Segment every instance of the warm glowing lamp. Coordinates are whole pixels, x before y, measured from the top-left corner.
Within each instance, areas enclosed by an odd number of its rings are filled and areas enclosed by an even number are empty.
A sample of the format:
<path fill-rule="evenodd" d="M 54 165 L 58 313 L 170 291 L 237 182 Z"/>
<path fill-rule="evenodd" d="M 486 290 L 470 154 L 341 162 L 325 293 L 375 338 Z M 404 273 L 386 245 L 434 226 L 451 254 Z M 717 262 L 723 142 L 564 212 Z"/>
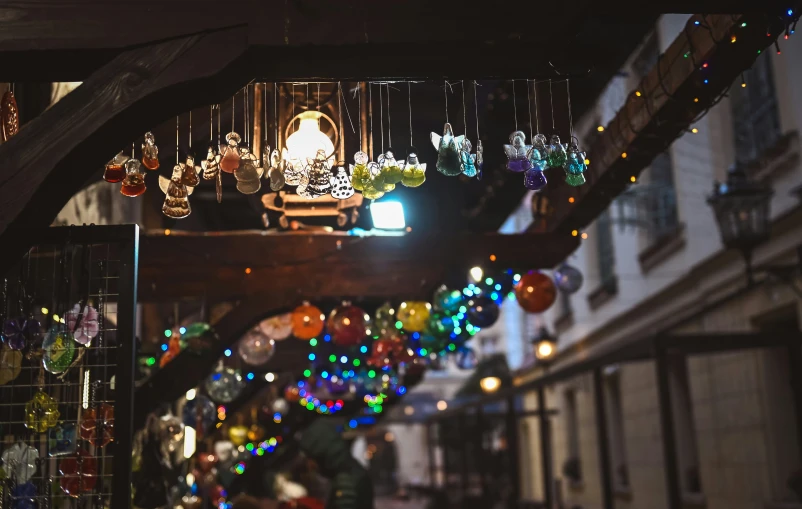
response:
<path fill-rule="evenodd" d="M 290 159 L 298 159 L 303 162 L 309 159 L 314 159 L 318 150 L 322 149 L 333 163 L 335 149 L 332 141 L 327 135 L 320 131 L 320 119 L 324 115 L 316 111 L 308 111 L 298 115 L 300 122 L 298 130 L 289 135 L 286 141 L 286 146 L 288 153 Z"/>
<path fill-rule="evenodd" d="M 480 379 L 480 386 L 483 392 L 487 393 L 491 393 L 495 392 L 500 388 L 501 384 L 501 378 L 494 376 L 488 376 Z"/>
<path fill-rule="evenodd" d="M 557 352 L 557 338 L 552 335 L 545 327 L 541 327 L 536 337 L 532 339 L 535 356 L 540 362 L 545 363 L 551 361 Z"/>

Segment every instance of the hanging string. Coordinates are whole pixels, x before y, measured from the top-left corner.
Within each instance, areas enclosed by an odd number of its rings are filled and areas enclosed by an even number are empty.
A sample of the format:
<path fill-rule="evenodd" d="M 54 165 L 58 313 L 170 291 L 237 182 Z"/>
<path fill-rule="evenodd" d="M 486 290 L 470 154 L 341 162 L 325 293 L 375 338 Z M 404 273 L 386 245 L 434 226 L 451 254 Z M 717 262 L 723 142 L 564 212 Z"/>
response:
<path fill-rule="evenodd" d="M 444 87 L 445 107 L 445 111 L 446 123 L 449 123 L 448 110 L 448 102 L 447 89 L 449 85 L 447 81 L 448 80 L 444 80 Z"/>
<path fill-rule="evenodd" d="M 243 138 L 244 136 L 245 145 L 249 145 L 249 124 L 248 119 L 249 119 L 247 103 L 248 103 L 248 94 L 247 85 L 243 89 L 243 110 L 244 132 Z"/>
<path fill-rule="evenodd" d="M 276 82 L 273 82 L 273 91 L 274 105 L 273 116 L 275 135 L 275 149 L 278 150 L 279 140 L 278 115 L 278 108 L 279 100 L 278 102 L 279 90 Z"/>
<path fill-rule="evenodd" d="M 466 105 L 465 100 L 465 87 L 464 80 L 461 81 L 462 95 L 462 99 L 463 121 L 463 131 L 466 137 L 467 137 Z"/>
<path fill-rule="evenodd" d="M 231 107 L 232 115 L 232 119 L 231 132 L 235 132 L 235 100 L 236 92 L 232 97 L 232 109 Z"/>
<path fill-rule="evenodd" d="M 292 103 L 292 115 L 293 123 L 292 125 L 294 133 L 296 130 L 295 125 L 295 121 L 294 121 L 296 113 L 295 112 L 295 83 L 293 83 L 292 86 L 292 99 L 291 97 Z"/>
<path fill-rule="evenodd" d="M 552 130 L 554 131 L 556 130 L 554 112 L 553 100 L 552 87 L 552 81 L 553 80 L 549 79 L 549 91 L 551 108 Z"/>
<path fill-rule="evenodd" d="M 359 115 L 358 122 L 359 126 L 360 152 L 362 149 L 362 115 L 361 96 L 362 98 L 361 89 L 361 83 L 358 82 L 357 86 L 358 106 Z"/>
<path fill-rule="evenodd" d="M 570 87 L 570 79 L 566 79 L 567 101 L 568 106 L 569 126 L 569 134 L 572 138 L 574 133 L 573 129 L 572 112 L 571 100 Z"/>
<path fill-rule="evenodd" d="M 180 143 L 179 136 L 179 116 L 177 116 L 176 119 L 176 163 L 178 166 L 179 162 L 179 147 Z"/>
<path fill-rule="evenodd" d="M 342 105 L 343 101 L 342 86 L 341 82 L 338 82 L 338 103 L 339 125 L 339 138 L 340 152 L 342 153 L 337 156 L 341 160 L 339 164 L 344 164 L 345 144 L 344 139 L 343 126 L 344 128 L 342 113 Z M 341 158 L 339 156 L 339 155 L 343 157 Z"/>
<path fill-rule="evenodd" d="M 214 109 L 213 105 L 210 105 L 210 142 L 211 144 L 214 138 L 213 128 L 214 124 Z"/>
<path fill-rule="evenodd" d="M 217 103 L 217 140 L 218 150 L 220 150 L 221 134 L 221 105 Z"/>
<path fill-rule="evenodd" d="M 410 139 L 410 147 L 414 146 L 413 141 L 412 118 L 411 95 L 411 82 L 408 81 L 408 101 L 409 117 Z"/>
<path fill-rule="evenodd" d="M 189 151 L 188 155 L 192 155 L 192 111 L 190 108 L 189 115 Z"/>
<path fill-rule="evenodd" d="M 530 89 L 528 85 L 529 80 L 526 81 L 527 87 L 527 102 L 529 117 L 530 142 L 531 144 L 534 140 L 533 135 L 532 112 L 531 105 L 531 98 Z"/>
<path fill-rule="evenodd" d="M 370 130 L 370 160 L 373 160 L 373 120 L 372 97 L 372 83 L 368 82 L 369 100 L 369 104 L 368 108 L 369 112 Z"/>
<path fill-rule="evenodd" d="M 341 85 L 340 87 L 339 94 L 344 105 L 347 116 L 349 120 L 349 123 L 352 129 L 352 133 L 356 133 L 355 129 L 354 128 L 352 118 L 351 118 L 349 109 L 347 105 L 347 101 L 342 90 Z"/>
<path fill-rule="evenodd" d="M 263 168 L 269 164 L 268 162 L 269 154 L 266 154 L 268 146 L 267 140 L 268 120 L 267 122 L 268 117 L 267 94 L 267 84 L 266 82 L 262 84 L 263 86 L 263 124 L 262 128 L 263 134 L 263 144 L 261 158 L 261 163 Z"/>
<path fill-rule="evenodd" d="M 479 126 L 478 112 L 477 89 L 477 82 L 473 80 L 474 90 L 475 115 L 476 124 L 477 142 L 480 141 Z"/>
<path fill-rule="evenodd" d="M 320 110 L 320 83 L 317 83 L 317 101 L 316 110 L 319 114 Z M 318 114 L 317 124 L 318 122 L 318 130 L 320 130 L 320 117 Z M 330 156 L 328 153 L 326 157 Z"/>
<path fill-rule="evenodd" d="M 383 123 L 383 108 L 382 87 L 380 82 L 379 87 L 380 113 L 380 123 L 381 145 L 381 153 L 384 154 L 384 146 Z"/>
<path fill-rule="evenodd" d="M 515 131 L 518 131 L 517 116 L 517 104 L 516 95 L 515 84 L 515 80 L 512 80 L 513 102 L 514 111 Z"/>
<path fill-rule="evenodd" d="M 390 93 L 389 84 L 386 84 L 387 90 L 387 100 L 388 122 L 388 148 L 392 148 L 391 133 L 391 121 L 390 98 Z"/>
<path fill-rule="evenodd" d="M 132 141 L 132 149 L 131 158 L 134 159 L 135 159 L 135 141 Z"/>
<path fill-rule="evenodd" d="M 533 82 L 534 99 L 535 113 L 536 132 L 540 133 L 539 126 L 539 117 L 538 102 L 538 98 L 536 84 L 537 84 L 536 80 L 532 80 Z"/>

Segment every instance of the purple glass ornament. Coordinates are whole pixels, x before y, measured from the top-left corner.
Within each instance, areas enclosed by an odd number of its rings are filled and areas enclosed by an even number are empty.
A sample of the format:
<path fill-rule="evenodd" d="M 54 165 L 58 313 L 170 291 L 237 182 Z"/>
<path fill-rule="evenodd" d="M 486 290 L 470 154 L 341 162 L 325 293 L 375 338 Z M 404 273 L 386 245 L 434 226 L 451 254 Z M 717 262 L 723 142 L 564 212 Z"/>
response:
<path fill-rule="evenodd" d="M 536 168 L 532 168 L 527 170 L 524 176 L 524 185 L 527 189 L 537 191 L 542 189 L 547 185 L 547 180 L 543 171 L 540 171 Z"/>
<path fill-rule="evenodd" d="M 24 333 L 26 322 L 22 317 L 18 319 L 8 319 L 4 322 L 3 331 L 3 339 L 5 344 L 10 348 L 14 350 L 22 350 L 25 346 L 25 337 Z"/>
<path fill-rule="evenodd" d="M 507 169 L 514 172 L 524 172 L 530 170 L 532 166 L 531 162 L 526 158 L 521 158 L 509 159 L 507 163 Z"/>
<path fill-rule="evenodd" d="M 18 484 L 12 491 L 11 496 L 11 505 L 12 509 L 36 509 L 36 503 L 35 499 L 37 492 L 35 485 L 31 482 L 27 482 L 22 484 Z"/>

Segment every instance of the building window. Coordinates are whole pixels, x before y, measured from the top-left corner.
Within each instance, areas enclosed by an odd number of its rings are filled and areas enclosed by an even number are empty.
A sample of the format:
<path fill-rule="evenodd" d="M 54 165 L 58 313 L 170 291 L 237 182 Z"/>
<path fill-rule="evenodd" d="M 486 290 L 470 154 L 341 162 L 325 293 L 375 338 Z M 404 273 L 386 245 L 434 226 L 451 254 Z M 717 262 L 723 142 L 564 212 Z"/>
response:
<path fill-rule="evenodd" d="M 646 186 L 646 192 L 642 193 L 640 206 L 644 217 L 647 235 L 651 244 L 675 232 L 679 226 L 676 195 L 670 154 L 666 151 L 657 156 L 649 166 L 649 182 Z"/>
<path fill-rule="evenodd" d="M 755 62 L 750 70 L 744 72 L 745 87 L 737 80 L 730 89 L 730 101 L 732 112 L 736 160 L 741 163 L 749 163 L 761 157 L 765 151 L 773 147 L 780 137 L 780 126 L 777 99 L 773 79 L 770 52 L 764 52 Z"/>
<path fill-rule="evenodd" d="M 580 451 L 579 426 L 576 396 L 576 391 L 572 389 L 565 392 L 565 415 L 568 451 L 568 457 L 563 466 L 563 475 L 571 482 L 577 483 L 582 481 L 582 477 Z"/>
<path fill-rule="evenodd" d="M 609 210 L 605 210 L 598 218 L 596 224 L 597 254 L 598 270 L 602 288 L 608 293 L 613 294 L 617 292 L 617 283 L 615 273 L 615 258 L 613 238 L 612 223 Z"/>
<path fill-rule="evenodd" d="M 669 372 L 672 406 L 675 428 L 675 438 L 677 446 L 677 453 L 681 479 L 681 486 L 684 493 L 689 494 L 702 494 L 701 476 L 699 469 L 698 449 L 694 421 L 689 377 L 686 359 L 680 356 L 670 358 Z"/>
<path fill-rule="evenodd" d="M 606 408 L 611 457 L 612 462 L 614 486 L 620 489 L 629 487 L 629 474 L 625 446 L 624 422 L 621 391 L 620 372 L 617 366 L 607 368 L 605 372 L 605 378 Z"/>

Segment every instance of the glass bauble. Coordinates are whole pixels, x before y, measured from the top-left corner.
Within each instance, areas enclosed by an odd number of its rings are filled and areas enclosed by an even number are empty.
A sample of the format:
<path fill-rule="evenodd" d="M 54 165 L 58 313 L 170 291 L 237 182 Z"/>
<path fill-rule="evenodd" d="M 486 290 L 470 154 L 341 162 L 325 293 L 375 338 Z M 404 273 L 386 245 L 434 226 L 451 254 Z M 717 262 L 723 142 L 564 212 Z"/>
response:
<path fill-rule="evenodd" d="M 330 315 L 327 324 L 327 329 L 331 336 L 334 343 L 340 346 L 353 346 L 365 339 L 367 326 L 365 310 L 352 305 L 343 305 L 335 308 Z"/>
<path fill-rule="evenodd" d="M 107 404 L 103 403 L 96 406 L 92 406 L 83 412 L 80 428 L 80 437 L 98 448 L 106 445 L 114 439 L 114 408 Z"/>
<path fill-rule="evenodd" d="M 441 136 L 433 132 L 429 136 L 434 147 L 438 152 L 438 156 L 436 164 L 436 169 L 441 173 L 448 176 L 455 176 L 461 174 L 462 170 L 462 166 L 459 151 L 464 139 L 463 135 L 454 137 L 452 127 L 448 122 L 444 126 L 443 136 Z"/>
<path fill-rule="evenodd" d="M 266 429 L 262 426 L 258 424 L 254 423 L 248 428 L 247 437 L 249 441 L 254 442 L 259 442 L 263 440 L 266 436 Z"/>
<path fill-rule="evenodd" d="M 269 338 L 276 341 L 280 341 L 285 339 L 291 335 L 293 331 L 292 313 L 285 313 L 283 314 L 274 316 L 260 322 L 259 327 L 263 333 Z"/>
<path fill-rule="evenodd" d="M 583 281 L 583 276 L 579 269 L 567 264 L 563 264 L 554 271 L 554 283 L 559 290 L 571 295 L 576 292 L 581 288 Z"/>
<path fill-rule="evenodd" d="M 232 368 L 222 367 L 215 370 L 207 379 L 205 383 L 206 392 L 215 402 L 222 403 L 229 403 L 238 397 L 245 386 L 245 384 L 240 373 Z"/>
<path fill-rule="evenodd" d="M 237 349 L 240 358 L 247 364 L 253 366 L 260 366 L 266 363 L 273 356 L 275 349 L 273 340 L 268 338 L 256 329 L 252 329 L 239 341 Z"/>
<path fill-rule="evenodd" d="M 76 450 L 78 442 L 78 437 L 76 425 L 72 423 L 63 423 L 49 429 L 47 433 L 48 441 L 48 455 L 52 457 L 58 456 L 62 456 L 74 453 Z"/>
<path fill-rule="evenodd" d="M 67 331 L 52 328 L 46 335 L 42 345 L 44 350 L 44 354 L 42 359 L 44 368 L 51 373 L 58 374 L 64 372 L 70 365 L 74 359 L 75 351 L 74 339 L 72 334 Z"/>
<path fill-rule="evenodd" d="M 235 425 L 230 427 L 228 432 L 229 440 L 236 446 L 240 446 L 245 444 L 248 440 L 247 436 L 248 432 L 248 428 L 243 425 Z"/>
<path fill-rule="evenodd" d="M 25 425 L 27 428 L 41 433 L 46 431 L 57 424 L 60 416 L 58 408 L 58 402 L 53 398 L 41 391 L 37 391 L 31 400 L 26 403 L 25 408 Z"/>
<path fill-rule="evenodd" d="M 97 483 L 97 462 L 95 458 L 84 449 L 80 449 L 72 456 L 62 459 L 59 464 L 59 470 L 62 475 L 60 482 L 61 489 L 67 494 L 73 497 L 77 497 L 81 494 L 91 492 L 95 487 Z"/>
<path fill-rule="evenodd" d="M 26 483 L 33 477 L 37 470 L 37 461 L 39 457 L 38 450 L 22 442 L 19 442 L 4 450 L 0 457 L 3 463 L 3 467 L 8 477 L 19 483 Z"/>
<path fill-rule="evenodd" d="M 463 301 L 463 296 L 461 292 L 457 290 L 452 290 L 442 285 L 434 294 L 432 303 L 434 310 L 442 311 L 448 314 L 456 313 Z"/>
<path fill-rule="evenodd" d="M 528 170 L 524 173 L 524 187 L 530 190 L 538 191 L 544 188 L 547 184 L 547 180 L 543 171 L 537 167 L 535 167 Z"/>
<path fill-rule="evenodd" d="M 454 321 L 455 319 L 441 311 L 431 313 L 426 331 L 429 335 L 439 339 L 448 338 L 454 331 L 455 325 Z"/>
<path fill-rule="evenodd" d="M 324 316 L 321 310 L 315 306 L 305 302 L 305 303 L 295 309 L 292 313 L 292 327 L 294 336 L 299 339 L 305 340 L 309 340 L 317 336 L 323 331 L 324 325 Z"/>
<path fill-rule="evenodd" d="M 505 153 L 508 159 L 507 164 L 507 169 L 514 172 L 524 172 L 532 168 L 532 164 L 528 157 L 532 147 L 525 144 L 525 134 L 521 131 L 515 131 L 510 136 L 510 144 L 504 144 Z"/>
<path fill-rule="evenodd" d="M 428 302 L 418 301 L 408 301 L 402 302 L 398 309 L 397 320 L 400 321 L 404 329 L 409 332 L 422 332 L 427 326 L 432 305 Z"/>
<path fill-rule="evenodd" d="M 287 402 L 294 403 L 298 402 L 301 398 L 300 393 L 300 389 L 297 384 L 289 384 L 285 389 L 284 394 L 284 398 Z"/>
<path fill-rule="evenodd" d="M 473 349 L 467 347 L 463 347 L 457 352 L 456 357 L 456 363 L 458 368 L 463 370 L 474 369 L 478 364 L 478 359 Z"/>
<path fill-rule="evenodd" d="M 19 350 L 13 350 L 7 347 L 3 346 L 0 349 L 0 385 L 4 385 L 16 379 L 20 375 L 23 355 Z"/>
<path fill-rule="evenodd" d="M 371 354 L 367 362 L 370 365 L 378 367 L 388 366 L 394 363 L 396 355 L 399 353 L 403 346 L 399 340 L 395 339 L 386 339 L 382 338 L 373 342 Z"/>
<path fill-rule="evenodd" d="M 169 413 L 161 417 L 159 422 L 162 440 L 162 443 L 165 445 L 168 452 L 172 453 L 183 449 L 183 443 L 185 434 L 183 422 L 177 417 Z"/>
<path fill-rule="evenodd" d="M 390 303 L 385 303 L 377 309 L 372 330 L 374 336 L 385 336 L 391 333 L 395 330 L 394 324 L 396 320 L 395 315 L 396 314 L 395 310 Z"/>
<path fill-rule="evenodd" d="M 215 457 L 216 457 L 218 462 L 223 464 L 227 463 L 234 458 L 237 452 L 235 445 L 231 441 L 225 440 L 220 440 L 215 443 L 213 448 Z"/>
<path fill-rule="evenodd" d="M 469 323 L 476 327 L 483 328 L 490 327 L 498 320 L 500 312 L 499 306 L 490 298 L 486 296 L 477 296 L 469 299 L 467 303 L 467 317 Z"/>
<path fill-rule="evenodd" d="M 17 484 L 11 491 L 11 503 L 10 505 L 11 509 L 37 509 L 37 504 L 36 500 L 37 494 L 37 487 L 31 482 L 24 482 L 26 483 Z"/>
<path fill-rule="evenodd" d="M 93 306 L 84 306 L 82 311 L 79 304 L 75 304 L 65 315 L 68 330 L 73 331 L 73 336 L 75 341 L 85 346 L 90 344 L 91 340 L 95 338 L 99 332 L 98 317 L 98 312 Z"/>
<path fill-rule="evenodd" d="M 521 276 L 520 280 L 515 287 L 515 292 L 516 298 L 520 306 L 526 311 L 530 313 L 541 313 L 547 310 L 554 302 L 556 298 L 556 288 L 552 279 L 545 274 L 539 271 L 531 271 Z"/>
<path fill-rule="evenodd" d="M 196 395 L 194 399 L 187 401 L 183 409 L 182 416 L 182 420 L 185 426 L 190 426 L 199 431 L 210 428 L 216 421 L 216 408 L 214 403 L 205 396 L 201 395 Z"/>

